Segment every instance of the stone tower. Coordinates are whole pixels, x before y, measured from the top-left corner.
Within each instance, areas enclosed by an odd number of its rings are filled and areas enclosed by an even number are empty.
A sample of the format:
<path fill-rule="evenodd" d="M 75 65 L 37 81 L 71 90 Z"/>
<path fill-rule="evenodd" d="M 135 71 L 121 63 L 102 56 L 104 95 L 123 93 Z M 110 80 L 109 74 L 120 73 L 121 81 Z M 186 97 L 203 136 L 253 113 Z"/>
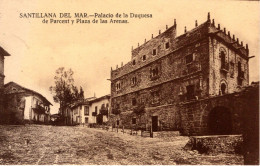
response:
<path fill-rule="evenodd" d="M 9 56 L 11 55 L 0 46 L 0 113 L 3 109 L 3 94 L 4 78 L 5 78 L 4 71 L 4 62 L 5 56 Z"/>

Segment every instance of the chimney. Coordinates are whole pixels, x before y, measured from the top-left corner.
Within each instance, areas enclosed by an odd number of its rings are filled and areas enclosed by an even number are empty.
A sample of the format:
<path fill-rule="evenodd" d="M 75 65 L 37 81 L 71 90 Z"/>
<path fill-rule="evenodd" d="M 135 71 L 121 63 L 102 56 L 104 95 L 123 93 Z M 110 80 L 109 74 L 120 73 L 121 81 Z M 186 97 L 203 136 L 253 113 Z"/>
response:
<path fill-rule="evenodd" d="M 123 62 L 121 62 L 121 67 L 123 67 Z"/>
<path fill-rule="evenodd" d="M 166 31 L 168 29 L 168 25 L 166 25 Z"/>
<path fill-rule="evenodd" d="M 210 21 L 210 12 L 208 12 L 208 16 L 207 20 Z"/>
<path fill-rule="evenodd" d="M 237 42 L 239 45 L 239 38 L 237 38 Z"/>
<path fill-rule="evenodd" d="M 159 30 L 159 34 L 161 34 L 161 30 Z"/>
<path fill-rule="evenodd" d="M 226 28 L 224 28 L 224 32 L 226 35 Z"/>
<path fill-rule="evenodd" d="M 116 65 L 116 69 L 118 69 L 118 65 Z"/>
<path fill-rule="evenodd" d="M 228 31 L 228 35 L 230 38 L 230 31 Z"/>
<path fill-rule="evenodd" d="M 195 20 L 195 27 L 199 26 L 198 25 L 197 20 Z"/>
<path fill-rule="evenodd" d="M 187 31 L 187 30 L 185 25 L 184 33 L 188 32 Z"/>
<path fill-rule="evenodd" d="M 243 41 L 241 41 L 241 45 L 243 46 Z"/>
<path fill-rule="evenodd" d="M 146 37 L 144 42 L 146 43 Z"/>
<path fill-rule="evenodd" d="M 174 19 L 174 26 L 178 25 L 176 23 L 176 19 Z"/>
<path fill-rule="evenodd" d="M 246 48 L 248 51 L 248 44 L 246 44 Z"/>
<path fill-rule="evenodd" d="M 220 24 L 218 24 L 218 30 L 220 30 Z"/>
<path fill-rule="evenodd" d="M 213 26 L 215 26 L 215 22 L 213 18 L 212 22 Z"/>
<path fill-rule="evenodd" d="M 152 37 L 153 39 L 153 35 L 152 33 Z"/>
<path fill-rule="evenodd" d="M 235 35 L 233 35 L 233 40 L 235 40 Z"/>

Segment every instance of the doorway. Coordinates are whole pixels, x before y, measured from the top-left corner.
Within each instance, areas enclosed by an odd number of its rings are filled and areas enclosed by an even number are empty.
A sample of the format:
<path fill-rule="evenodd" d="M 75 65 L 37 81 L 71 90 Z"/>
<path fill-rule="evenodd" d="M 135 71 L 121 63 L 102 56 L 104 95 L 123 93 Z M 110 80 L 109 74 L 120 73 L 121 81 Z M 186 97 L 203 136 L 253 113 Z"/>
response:
<path fill-rule="evenodd" d="M 102 125 L 103 121 L 103 116 L 104 115 L 100 114 L 98 115 L 97 116 L 97 124 Z"/>
<path fill-rule="evenodd" d="M 210 134 L 219 135 L 224 135 L 231 134 L 232 130 L 232 121 L 231 114 L 228 108 L 224 107 L 214 107 L 216 108 L 212 109 L 209 115 L 209 123 L 208 123 Z"/>
<path fill-rule="evenodd" d="M 152 116 L 152 131 L 154 132 L 158 131 L 158 116 Z"/>
<path fill-rule="evenodd" d="M 89 123 L 88 122 L 88 117 L 85 117 L 85 124 Z"/>

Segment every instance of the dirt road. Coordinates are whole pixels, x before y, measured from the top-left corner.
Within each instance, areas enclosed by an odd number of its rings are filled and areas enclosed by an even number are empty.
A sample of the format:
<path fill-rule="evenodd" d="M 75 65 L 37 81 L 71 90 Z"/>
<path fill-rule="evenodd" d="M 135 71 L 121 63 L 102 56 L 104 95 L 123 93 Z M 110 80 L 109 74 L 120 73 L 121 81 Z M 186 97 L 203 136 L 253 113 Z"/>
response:
<path fill-rule="evenodd" d="M 150 138 L 143 138 L 139 136 L 133 136 L 126 134 L 112 132 L 103 130 L 84 127 L 65 127 L 51 126 L 29 125 L 27 126 L 0 126 L 0 165 L 6 164 L 10 164 L 14 165 L 19 164 L 42 165 L 64 164 L 91 165 L 93 164 L 98 165 L 100 164 L 105 165 L 136 165 L 165 164 L 169 165 L 182 164 L 243 164 L 243 157 L 238 155 L 230 154 L 223 154 L 215 156 L 203 155 L 199 154 L 195 151 L 186 151 L 182 149 L 188 141 L 188 137 L 179 136 L 168 139 Z"/>

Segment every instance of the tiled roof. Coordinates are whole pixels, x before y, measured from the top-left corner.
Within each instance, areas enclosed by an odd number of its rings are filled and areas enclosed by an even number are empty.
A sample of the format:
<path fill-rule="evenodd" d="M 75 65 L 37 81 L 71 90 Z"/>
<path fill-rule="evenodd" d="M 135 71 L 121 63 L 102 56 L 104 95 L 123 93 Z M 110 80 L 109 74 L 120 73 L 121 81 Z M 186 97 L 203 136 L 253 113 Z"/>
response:
<path fill-rule="evenodd" d="M 10 54 L 0 46 L 0 55 L 6 56 L 10 56 Z"/>
<path fill-rule="evenodd" d="M 33 94 L 40 96 L 44 101 L 50 105 L 52 105 L 52 103 L 47 100 L 44 96 L 39 93 L 35 91 L 24 87 L 14 82 L 10 82 L 4 85 L 5 89 L 6 87 L 13 84 L 14 85 L 19 87 L 25 91 L 27 91 Z"/>

